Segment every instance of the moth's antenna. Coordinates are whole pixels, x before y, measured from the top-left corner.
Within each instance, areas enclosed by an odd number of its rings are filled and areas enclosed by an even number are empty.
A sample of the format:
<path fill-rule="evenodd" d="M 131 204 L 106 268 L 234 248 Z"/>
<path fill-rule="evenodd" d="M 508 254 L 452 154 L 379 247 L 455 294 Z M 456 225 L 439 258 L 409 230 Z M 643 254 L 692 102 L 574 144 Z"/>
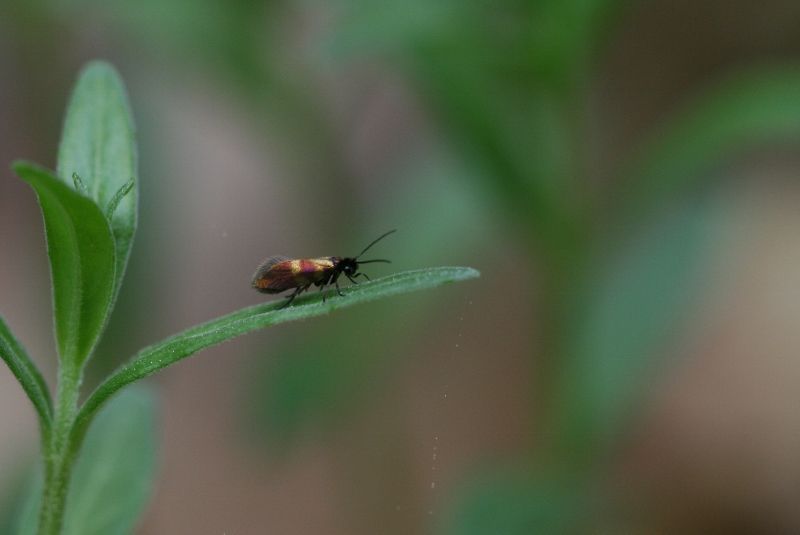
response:
<path fill-rule="evenodd" d="M 380 236 L 369 244 L 370 245 L 366 246 L 356 258 L 360 258 L 364 253 L 379 241 L 385 237 L 397 231 L 394 229 L 387 232 Z"/>

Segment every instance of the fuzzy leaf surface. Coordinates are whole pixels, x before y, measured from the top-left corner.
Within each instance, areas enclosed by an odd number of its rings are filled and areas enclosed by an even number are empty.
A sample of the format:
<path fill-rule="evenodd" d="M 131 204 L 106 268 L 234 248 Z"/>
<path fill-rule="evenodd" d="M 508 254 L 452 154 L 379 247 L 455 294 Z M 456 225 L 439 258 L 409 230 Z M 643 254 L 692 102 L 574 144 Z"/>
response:
<path fill-rule="evenodd" d="M 6 363 L 35 407 L 44 436 L 49 428 L 52 416 L 52 402 L 48 388 L 40 372 L 20 343 L 15 338 L 0 315 L 0 356 Z"/>
<path fill-rule="evenodd" d="M 77 174 L 85 186 L 87 195 L 96 202 L 103 214 L 114 201 L 118 202 L 109 220 L 113 234 L 116 256 L 115 295 L 118 290 L 124 273 L 137 223 L 138 182 L 136 141 L 133 122 L 124 85 L 116 70 L 106 62 L 92 61 L 82 70 L 69 102 L 59 148 L 57 169 L 59 178 L 70 186 L 74 183 L 73 174 Z M 118 192 L 123 191 L 132 179 L 134 184 L 125 195 L 115 199 Z"/>
<path fill-rule="evenodd" d="M 106 323 L 113 297 L 115 262 L 114 243 L 108 223 L 103 214 L 92 200 L 78 193 L 46 170 L 26 162 L 17 162 L 12 166 L 17 175 L 35 190 L 43 214 L 53 289 L 55 328 L 58 352 L 62 362 L 79 367 L 85 362 L 95 345 Z"/>

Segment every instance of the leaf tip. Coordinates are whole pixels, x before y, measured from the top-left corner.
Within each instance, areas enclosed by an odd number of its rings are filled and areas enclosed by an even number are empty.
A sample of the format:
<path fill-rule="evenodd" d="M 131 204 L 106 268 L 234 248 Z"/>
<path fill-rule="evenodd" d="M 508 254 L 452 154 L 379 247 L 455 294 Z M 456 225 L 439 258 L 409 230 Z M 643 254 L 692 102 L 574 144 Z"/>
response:
<path fill-rule="evenodd" d="M 448 268 L 439 268 L 441 269 L 445 269 L 449 272 L 447 276 L 450 282 L 456 282 L 479 278 L 481 275 L 480 271 L 471 267 L 452 267 Z"/>
<path fill-rule="evenodd" d="M 127 107 L 127 97 L 125 93 L 123 80 L 121 76 L 115 67 L 109 62 L 102 60 L 91 60 L 84 65 L 80 71 L 73 92 L 72 100 L 76 101 L 77 95 L 81 95 L 90 88 L 95 88 L 99 87 L 110 88 L 124 96 L 125 106 Z"/>
<path fill-rule="evenodd" d="M 13 172 L 18 175 L 33 164 L 25 160 L 19 160 L 15 160 L 11 163 L 10 167 Z"/>
<path fill-rule="evenodd" d="M 480 271 L 474 268 L 468 267 L 463 268 L 462 276 L 463 280 L 471 279 L 475 278 L 479 278 L 481 275 Z"/>
<path fill-rule="evenodd" d="M 79 75 L 79 78 L 98 76 L 109 76 L 118 77 L 119 75 L 115 67 L 110 62 L 100 59 L 95 59 L 87 62 L 82 68 Z"/>
<path fill-rule="evenodd" d="M 27 182 L 29 182 L 32 175 L 40 173 L 50 173 L 45 168 L 35 163 L 25 160 L 16 160 L 12 162 L 11 167 L 12 171 L 21 179 Z"/>

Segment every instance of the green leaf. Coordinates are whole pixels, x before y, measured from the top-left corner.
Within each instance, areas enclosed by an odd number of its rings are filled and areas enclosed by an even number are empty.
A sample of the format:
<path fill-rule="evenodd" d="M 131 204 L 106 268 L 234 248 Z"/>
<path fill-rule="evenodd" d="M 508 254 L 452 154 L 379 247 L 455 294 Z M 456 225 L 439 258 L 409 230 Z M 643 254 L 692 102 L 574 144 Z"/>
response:
<path fill-rule="evenodd" d="M 573 81 L 586 74 L 589 60 L 598 55 L 603 41 L 618 13 L 627 2 L 620 0 L 544 0 L 531 5 L 531 18 L 535 30 L 529 33 L 530 60 L 540 73 L 548 75 L 561 83 Z"/>
<path fill-rule="evenodd" d="M 662 202 L 664 198 L 689 188 L 705 178 L 704 174 L 748 146 L 789 137 L 796 143 L 800 138 L 800 68 L 789 67 L 780 69 L 750 71 L 728 80 L 706 93 L 677 115 L 664 126 L 659 135 L 640 152 L 636 161 L 632 163 L 621 186 L 626 191 L 620 198 L 630 200 L 632 210 L 647 213 L 647 207 Z"/>
<path fill-rule="evenodd" d="M 191 328 L 144 349 L 130 362 L 122 367 L 102 383 L 88 398 L 77 416 L 75 434 L 80 435 L 99 407 L 120 388 L 168 366 L 201 350 L 255 330 L 289 321 L 304 319 L 326 314 L 335 310 L 395 295 L 432 288 L 444 284 L 478 277 L 479 273 L 472 268 L 456 267 L 438 267 L 404 272 L 343 289 L 344 296 L 330 296 L 324 303 L 319 292 L 297 298 L 292 306 L 284 307 L 283 299 L 248 307 Z"/>
<path fill-rule="evenodd" d="M 590 281 L 589 292 L 579 317 L 572 326 L 563 378 L 560 420 L 564 428 L 556 447 L 558 454 L 575 462 L 589 460 L 608 450 L 640 398 L 647 394 L 658 360 L 665 355 L 667 345 L 688 319 L 687 313 L 698 293 L 712 234 L 715 213 L 707 202 L 693 202 L 655 220 L 636 233 L 608 265 L 598 267 L 596 280 Z"/>
<path fill-rule="evenodd" d="M 123 82 L 113 67 L 105 62 L 95 61 L 88 64 L 80 74 L 68 106 L 59 149 L 57 171 L 61 180 L 70 185 L 75 181 L 83 184 L 89 197 L 96 202 L 102 213 L 108 213 L 114 240 L 116 259 L 114 287 L 116 296 L 124 274 L 137 222 L 138 183 L 136 146 L 133 122 Z"/>
<path fill-rule="evenodd" d="M 43 438 L 46 438 L 49 432 L 52 416 L 52 402 L 48 388 L 40 372 L 21 345 L 15 338 L 0 315 L 0 356 L 6 363 L 35 407 L 39 420 Z"/>
<path fill-rule="evenodd" d="M 512 470 L 499 470 L 495 473 L 477 478 L 456 498 L 456 506 L 447 516 L 445 534 L 450 535 L 481 535 L 486 534 L 509 535 L 584 533 L 585 529 L 579 529 L 586 520 L 591 501 L 586 483 L 573 477 L 551 475 L 534 477 L 524 465 Z"/>
<path fill-rule="evenodd" d="M 43 488 L 43 472 L 41 462 L 37 462 L 30 470 L 30 473 L 21 492 L 20 501 L 14 518 L 15 530 L 12 532 L 16 535 L 36 535 L 38 526 L 38 515 L 41 503 Z"/>
<path fill-rule="evenodd" d="M 147 388 L 135 387 L 127 389 L 102 409 L 89 430 L 74 469 L 64 521 L 64 535 L 104 535 L 132 533 L 151 494 L 156 455 L 155 398 Z"/>
<path fill-rule="evenodd" d="M 155 399 L 149 390 L 137 386 L 126 390 L 110 402 L 100 411 L 86 435 L 80 454 L 75 465 L 69 491 L 62 535 L 99 535 L 132 533 L 151 492 L 155 466 L 156 439 L 155 432 Z M 30 478 L 16 520 L 16 535 L 33 535 L 37 532 L 38 514 L 42 497 L 43 483 L 41 464 L 37 464 Z"/>
<path fill-rule="evenodd" d="M 17 162 L 12 166 L 18 176 L 29 184 L 36 193 L 43 213 L 52 278 L 56 338 L 61 362 L 79 367 L 85 362 L 98 340 L 110 311 L 114 281 L 114 243 L 107 220 L 94 202 L 78 193 L 44 169 L 25 162 Z"/>

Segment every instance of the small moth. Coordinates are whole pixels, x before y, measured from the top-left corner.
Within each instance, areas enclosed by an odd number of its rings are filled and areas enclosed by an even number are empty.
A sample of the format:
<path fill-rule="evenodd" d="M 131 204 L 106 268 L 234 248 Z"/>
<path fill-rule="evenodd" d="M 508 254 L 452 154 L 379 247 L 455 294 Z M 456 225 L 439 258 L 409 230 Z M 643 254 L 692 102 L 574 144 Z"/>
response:
<path fill-rule="evenodd" d="M 343 295 L 338 284 L 339 277 L 343 274 L 354 284 L 358 284 L 357 277 L 362 276 L 369 280 L 367 275 L 359 271 L 360 265 L 370 263 L 391 263 L 385 259 L 378 259 L 359 261 L 360 257 L 377 242 L 396 231 L 392 230 L 380 236 L 364 248 L 358 256 L 352 257 L 342 257 L 334 256 L 313 258 L 293 259 L 279 255 L 269 257 L 259 265 L 252 279 L 252 287 L 261 293 L 274 294 L 293 289 L 293 293 L 287 296 L 287 302 L 282 306 L 287 306 L 301 293 L 309 289 L 312 284 L 318 286 L 321 292 L 327 285 L 334 284 L 338 294 Z"/>

